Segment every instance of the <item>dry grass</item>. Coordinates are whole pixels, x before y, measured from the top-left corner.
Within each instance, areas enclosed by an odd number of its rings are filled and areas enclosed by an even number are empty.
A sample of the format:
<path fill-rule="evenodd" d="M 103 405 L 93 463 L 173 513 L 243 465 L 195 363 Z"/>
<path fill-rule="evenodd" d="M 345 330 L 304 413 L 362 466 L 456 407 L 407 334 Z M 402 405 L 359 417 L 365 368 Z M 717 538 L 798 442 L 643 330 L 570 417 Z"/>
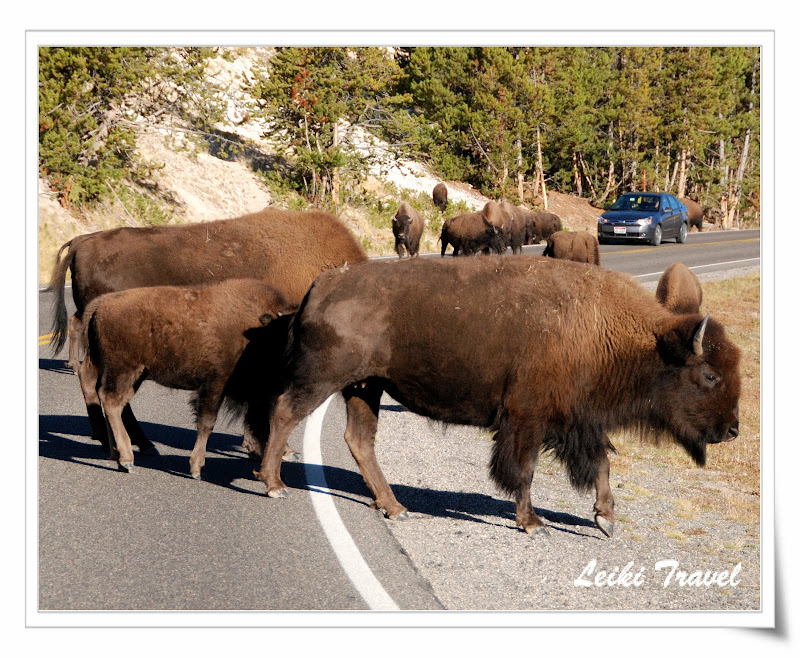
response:
<path fill-rule="evenodd" d="M 741 371 L 742 389 L 740 400 L 740 435 L 735 441 L 709 446 L 707 467 L 703 469 L 694 468 L 683 449 L 666 441 L 656 447 L 641 443 L 637 436 L 621 434 L 611 438 L 622 454 L 614 458 L 611 472 L 631 471 L 630 460 L 657 461 L 679 472 L 690 488 L 679 512 L 687 518 L 696 513 L 711 512 L 725 519 L 735 519 L 748 524 L 758 524 L 760 517 L 760 417 L 760 274 L 721 281 L 704 283 L 703 288 L 704 299 L 702 311 L 710 314 L 725 326 L 728 336 L 742 351 Z"/>

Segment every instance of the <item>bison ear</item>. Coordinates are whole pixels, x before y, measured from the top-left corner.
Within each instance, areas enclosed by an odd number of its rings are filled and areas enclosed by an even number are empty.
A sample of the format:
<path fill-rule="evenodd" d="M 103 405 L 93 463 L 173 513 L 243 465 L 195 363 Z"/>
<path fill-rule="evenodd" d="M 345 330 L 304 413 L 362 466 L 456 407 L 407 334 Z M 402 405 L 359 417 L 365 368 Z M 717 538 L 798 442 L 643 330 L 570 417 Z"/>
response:
<path fill-rule="evenodd" d="M 698 322 L 697 315 L 678 316 L 678 323 L 656 340 L 659 353 L 665 362 L 674 365 L 683 365 L 691 355 L 702 356 L 703 352 L 702 342 L 710 316 L 708 315 Z"/>

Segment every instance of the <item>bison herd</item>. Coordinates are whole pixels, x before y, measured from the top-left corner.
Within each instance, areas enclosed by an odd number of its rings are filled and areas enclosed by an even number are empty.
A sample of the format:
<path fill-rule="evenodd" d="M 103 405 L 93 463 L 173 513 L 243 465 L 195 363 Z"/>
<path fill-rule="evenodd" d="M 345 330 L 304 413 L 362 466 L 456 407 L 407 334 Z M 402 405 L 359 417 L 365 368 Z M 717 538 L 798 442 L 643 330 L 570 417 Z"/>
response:
<path fill-rule="evenodd" d="M 739 351 L 716 320 L 699 313 L 703 294 L 695 275 L 678 263 L 663 274 L 655 297 L 628 276 L 602 268 L 594 236 L 562 231 L 558 216 L 526 210 L 504 201 L 487 203 L 481 211 L 449 218 L 442 227 L 442 256 L 449 244 L 457 254 L 495 254 L 474 259 L 401 258 L 417 255 L 425 220 L 407 203 L 401 204 L 392 222 L 399 260 L 370 262 L 355 238 L 337 218 L 321 211 L 293 212 L 272 208 L 234 219 L 159 228 L 121 228 L 77 237 L 60 248 L 50 285 L 55 294 L 52 347 L 59 352 L 69 335 L 69 363 L 78 374 L 94 439 L 105 445 L 125 472 L 133 469 L 133 445 L 155 454 L 128 404 L 144 379 L 193 392 L 198 431 L 189 466 L 192 477 L 201 477 L 207 441 L 223 404 L 244 418 L 244 447 L 262 462 L 256 475 L 272 498 L 288 493 L 281 479 L 281 461 L 293 456 L 286 443 L 293 428 L 334 392 L 343 394 L 347 411 L 346 442 L 379 508 L 391 519 L 407 516 L 380 469 L 374 450 L 381 396 L 386 392 L 411 411 L 439 421 L 492 428 L 494 439 L 489 471 L 496 485 L 516 500 L 516 524 L 529 533 L 546 534 L 545 525 L 532 508 L 531 483 L 539 452 L 549 449 L 561 460 L 574 487 L 595 490 L 594 520 L 603 533 L 613 535 L 614 503 L 609 483 L 609 432 L 632 426 L 647 435 L 670 434 L 700 466 L 706 462 L 706 446 L 738 436 Z M 68 320 L 63 287 L 69 269 L 77 313 Z M 522 244 L 544 240 L 546 258 L 519 254 Z M 447 189 L 436 188 L 433 199 L 441 209 L 447 208 Z"/>

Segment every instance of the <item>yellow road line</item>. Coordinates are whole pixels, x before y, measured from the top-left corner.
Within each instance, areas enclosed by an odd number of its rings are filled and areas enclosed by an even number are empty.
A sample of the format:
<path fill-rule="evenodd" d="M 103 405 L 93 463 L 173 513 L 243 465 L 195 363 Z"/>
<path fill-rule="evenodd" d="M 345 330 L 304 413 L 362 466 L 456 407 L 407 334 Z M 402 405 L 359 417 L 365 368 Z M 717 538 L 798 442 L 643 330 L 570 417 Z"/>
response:
<path fill-rule="evenodd" d="M 661 246 L 676 248 L 697 247 L 707 247 L 713 244 L 714 245 L 730 243 L 734 243 L 755 242 L 760 241 L 760 238 L 745 238 L 741 239 L 727 240 L 710 243 L 701 243 L 691 244 L 687 243 L 670 245 L 662 244 Z M 653 248 L 650 245 L 649 247 L 607 252 L 606 251 L 605 256 L 611 256 L 619 254 L 625 254 L 643 252 L 651 252 Z"/>

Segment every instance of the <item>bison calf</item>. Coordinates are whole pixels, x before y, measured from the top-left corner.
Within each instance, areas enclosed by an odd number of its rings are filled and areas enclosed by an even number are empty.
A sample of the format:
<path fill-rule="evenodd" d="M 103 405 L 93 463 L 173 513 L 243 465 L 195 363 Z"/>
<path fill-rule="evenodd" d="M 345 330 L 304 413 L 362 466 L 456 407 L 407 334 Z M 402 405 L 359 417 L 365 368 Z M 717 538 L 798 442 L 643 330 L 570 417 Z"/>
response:
<path fill-rule="evenodd" d="M 132 289 L 103 295 L 90 302 L 83 317 L 83 346 L 87 356 L 79 367 L 79 376 L 94 436 L 105 432 L 104 411 L 116 445 L 120 468 L 129 471 L 134 463 L 130 437 L 123 422 L 123 412 L 143 381 L 149 379 L 169 388 L 196 391 L 194 402 L 197 421 L 197 438 L 190 460 L 191 475 L 197 479 L 205 462 L 206 442 L 215 424 L 218 412 L 233 383 L 231 377 L 248 342 L 244 332 L 295 310 L 276 290 L 260 281 L 251 279 L 230 279 L 219 284 L 187 287 L 165 286 Z M 245 422 L 249 430 L 254 424 L 253 409 L 248 406 Z M 247 398 L 236 402 L 248 403 Z"/>
<path fill-rule="evenodd" d="M 446 185 L 443 183 L 439 183 L 434 186 L 432 193 L 432 200 L 435 206 L 442 212 L 446 210 L 448 203 L 448 191 Z"/>
<path fill-rule="evenodd" d="M 330 395 L 341 390 L 348 406 L 345 439 L 379 508 L 390 518 L 404 518 L 407 510 L 397 501 L 376 460 L 374 443 L 383 391 L 414 412 L 444 422 L 494 428 L 496 433 L 489 471 L 495 482 L 516 499 L 516 523 L 528 532 L 546 534 L 544 523 L 534 512 L 529 492 L 539 450 L 550 449 L 565 465 L 572 484 L 580 489 L 596 488 L 595 521 L 606 535 L 613 532 L 614 503 L 609 484 L 608 432 L 622 427 L 647 428 L 672 435 L 700 466 L 706 462 L 706 444 L 730 440 L 738 436 L 739 352 L 719 323 L 696 314 L 675 315 L 656 302 L 651 294 L 626 275 L 581 263 L 524 255 L 500 259 L 414 259 L 367 263 L 322 274 L 313 284 L 292 323 L 284 392 L 277 397 L 270 421 L 271 430 L 259 476 L 271 497 L 283 497 L 288 492 L 280 477 L 281 457 L 291 430 Z M 397 307 L 410 310 L 398 318 Z"/>
<path fill-rule="evenodd" d="M 548 257 L 557 258 L 596 265 L 600 266 L 599 244 L 596 237 L 585 231 L 576 232 L 558 231 L 547 238 L 547 244 L 542 255 Z"/>
<path fill-rule="evenodd" d="M 403 257 L 407 251 L 409 257 L 417 256 L 419 251 L 419 246 L 424 227 L 425 222 L 422 216 L 408 202 L 404 201 L 400 203 L 398 210 L 392 220 L 392 229 L 395 240 L 395 250 L 399 257 Z"/>

